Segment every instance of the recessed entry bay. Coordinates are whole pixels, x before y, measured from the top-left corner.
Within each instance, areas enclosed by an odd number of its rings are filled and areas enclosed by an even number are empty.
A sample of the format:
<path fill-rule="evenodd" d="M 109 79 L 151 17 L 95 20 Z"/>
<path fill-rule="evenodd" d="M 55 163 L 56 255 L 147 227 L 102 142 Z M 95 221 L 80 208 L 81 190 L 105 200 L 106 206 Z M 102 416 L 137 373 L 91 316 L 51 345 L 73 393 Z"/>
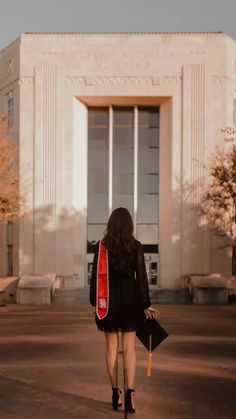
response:
<path fill-rule="evenodd" d="M 159 106 L 111 106 L 107 107 L 88 107 L 88 171 L 87 234 L 88 253 L 92 252 L 93 246 L 103 235 L 109 215 L 116 207 L 125 206 L 130 212 L 134 222 L 134 235 L 143 245 L 149 251 L 146 255 L 147 271 L 152 270 L 149 279 L 151 284 L 157 284 L 158 270 L 158 245 L 159 215 Z M 89 267 L 88 274 L 92 271 Z"/>

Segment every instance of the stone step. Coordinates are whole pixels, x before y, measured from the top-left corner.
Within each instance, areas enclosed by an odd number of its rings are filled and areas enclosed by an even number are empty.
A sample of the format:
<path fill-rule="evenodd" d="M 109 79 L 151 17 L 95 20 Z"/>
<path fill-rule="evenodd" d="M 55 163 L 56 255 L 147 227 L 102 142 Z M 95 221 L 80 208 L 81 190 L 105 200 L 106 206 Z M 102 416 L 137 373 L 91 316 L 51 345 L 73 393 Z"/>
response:
<path fill-rule="evenodd" d="M 188 290 L 184 289 L 177 288 L 171 289 L 160 288 L 158 289 L 150 289 L 150 296 L 152 304 L 192 304 L 192 300 Z M 77 304 L 75 303 L 84 304 L 89 304 L 89 288 L 60 288 L 56 289 L 53 295 L 52 302 L 54 304 Z"/>
<path fill-rule="evenodd" d="M 226 279 L 222 276 L 218 274 L 216 275 L 212 274 L 207 276 L 195 275 L 189 275 L 189 291 L 192 296 L 193 304 L 210 304 L 219 305 L 228 304 L 228 297 L 229 293 Z"/>
<path fill-rule="evenodd" d="M 52 299 L 52 303 L 55 304 L 88 304 L 89 302 L 89 291 L 88 289 L 78 288 L 58 288 L 60 289 L 56 289 L 53 295 Z"/>
<path fill-rule="evenodd" d="M 188 290 L 183 288 L 174 288 L 170 289 L 166 288 L 158 288 L 156 289 L 150 289 L 150 296 L 152 304 L 192 304 L 192 299 Z"/>

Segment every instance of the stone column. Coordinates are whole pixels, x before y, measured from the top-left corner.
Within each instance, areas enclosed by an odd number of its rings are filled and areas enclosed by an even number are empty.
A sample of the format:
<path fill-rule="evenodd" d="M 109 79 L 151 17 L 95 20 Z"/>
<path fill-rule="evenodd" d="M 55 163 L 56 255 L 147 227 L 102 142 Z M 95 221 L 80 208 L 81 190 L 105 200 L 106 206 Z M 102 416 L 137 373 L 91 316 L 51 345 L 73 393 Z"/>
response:
<path fill-rule="evenodd" d="M 205 143 L 205 100 L 205 65 L 200 63 L 198 64 L 191 64 L 183 67 L 183 119 L 182 164 L 183 171 L 182 176 L 182 268 L 183 274 L 193 273 L 205 273 L 209 268 L 209 250 L 206 230 L 202 223 L 202 217 L 193 209 L 199 207 L 202 199 L 203 189 L 204 169 L 203 165 L 204 161 Z M 207 258 L 208 264 L 206 262 Z"/>
<path fill-rule="evenodd" d="M 57 225 L 57 206 L 59 198 L 58 193 L 61 187 L 60 155 L 57 150 L 60 148 L 60 134 L 57 138 L 61 121 L 59 120 L 60 102 L 60 96 L 58 93 L 58 78 L 59 70 L 55 64 L 43 64 L 37 66 L 35 70 L 35 130 L 34 157 L 35 161 L 34 170 L 34 273 L 56 272 L 56 247 Z"/>

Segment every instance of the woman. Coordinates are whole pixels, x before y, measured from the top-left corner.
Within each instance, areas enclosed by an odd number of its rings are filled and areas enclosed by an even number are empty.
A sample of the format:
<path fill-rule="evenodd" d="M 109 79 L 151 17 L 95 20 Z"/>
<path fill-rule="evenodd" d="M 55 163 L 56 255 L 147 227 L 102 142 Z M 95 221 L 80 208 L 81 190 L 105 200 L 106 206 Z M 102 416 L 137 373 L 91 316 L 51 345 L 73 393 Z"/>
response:
<path fill-rule="evenodd" d="M 131 216 L 129 212 L 126 208 L 121 207 L 114 210 L 110 216 L 104 236 L 102 240 L 96 243 L 91 277 L 90 290 L 90 302 L 92 306 L 96 307 L 96 314 L 95 319 L 98 330 L 105 332 L 106 346 L 106 364 L 112 388 L 112 406 L 115 411 L 122 405 L 120 397 L 121 393 L 118 386 L 118 332 L 121 332 L 122 342 L 122 347 L 124 358 L 124 367 L 127 379 L 127 390 L 125 396 L 125 410 L 131 413 L 135 412 L 134 402 L 133 398 L 135 377 L 136 362 L 135 343 L 136 331 L 145 319 L 145 317 L 157 317 L 159 312 L 153 308 L 151 306 L 147 276 L 142 245 L 133 235 L 133 224 Z M 100 275 L 102 251 L 104 247 L 106 250 L 107 259 L 103 261 L 103 266 L 106 271 L 107 268 L 107 286 L 105 298 L 99 299 L 98 296 L 102 282 L 105 277 Z M 98 301 L 102 301 L 101 311 L 98 310 Z M 106 295 L 108 300 L 106 310 Z"/>

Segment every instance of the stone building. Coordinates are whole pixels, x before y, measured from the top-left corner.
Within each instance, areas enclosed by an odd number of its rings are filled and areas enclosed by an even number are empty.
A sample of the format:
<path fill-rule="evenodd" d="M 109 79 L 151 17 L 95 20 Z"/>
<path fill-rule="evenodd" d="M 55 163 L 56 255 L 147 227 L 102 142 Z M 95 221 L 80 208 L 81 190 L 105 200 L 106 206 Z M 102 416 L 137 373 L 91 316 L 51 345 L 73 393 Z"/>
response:
<path fill-rule="evenodd" d="M 0 229 L 0 275 L 41 274 L 51 272 L 69 277 L 74 277 L 80 287 L 88 286 L 91 267 L 93 243 L 101 237 L 109 215 L 114 208 L 125 205 L 130 211 L 134 221 L 134 234 L 143 244 L 150 283 L 152 287 L 177 288 L 182 286 L 184 274 L 218 272 L 228 275 L 232 272 L 230 249 L 218 246 L 225 243 L 225 239 L 214 236 L 193 207 L 200 205 L 202 194 L 202 179 L 207 180 L 202 164 L 217 144 L 224 143 L 218 128 L 235 125 L 236 93 L 236 42 L 225 34 L 218 33 L 25 33 L 0 52 L 0 112 L 9 116 L 8 123 L 13 136 L 19 141 L 19 163 L 20 189 L 27 199 L 27 211 L 18 223 L 2 223 Z"/>

